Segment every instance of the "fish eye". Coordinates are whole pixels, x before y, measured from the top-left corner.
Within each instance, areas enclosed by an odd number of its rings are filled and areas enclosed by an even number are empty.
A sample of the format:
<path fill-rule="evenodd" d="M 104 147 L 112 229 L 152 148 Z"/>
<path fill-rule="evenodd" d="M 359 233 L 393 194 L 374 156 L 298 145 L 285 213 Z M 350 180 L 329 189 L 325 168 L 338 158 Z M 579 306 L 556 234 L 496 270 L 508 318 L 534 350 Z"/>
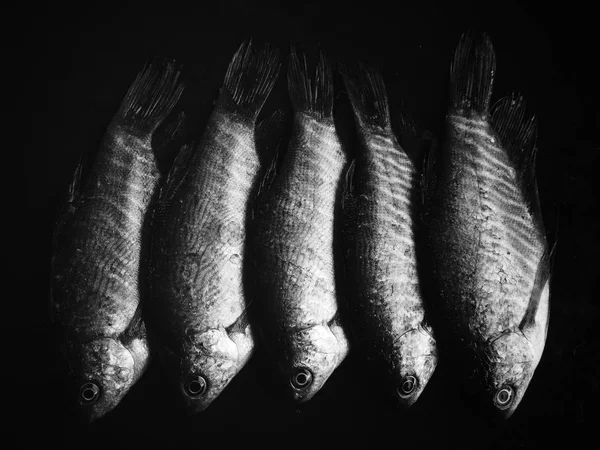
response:
<path fill-rule="evenodd" d="M 402 397 L 407 397 L 413 394 L 418 384 L 417 378 L 411 375 L 406 375 L 402 380 L 399 388 L 398 389 L 398 394 Z"/>
<path fill-rule="evenodd" d="M 191 397 L 198 397 L 205 393 L 207 388 L 207 383 L 204 377 L 200 375 L 192 375 L 188 377 L 185 383 L 184 389 L 186 394 Z"/>
<path fill-rule="evenodd" d="M 86 382 L 81 386 L 80 391 L 80 399 L 81 403 L 86 404 L 94 403 L 98 398 L 100 393 L 100 389 L 95 383 L 91 382 Z"/>
<path fill-rule="evenodd" d="M 301 390 L 305 389 L 312 383 L 313 375 L 308 369 L 304 368 L 300 368 L 291 376 L 290 383 L 295 390 Z"/>
<path fill-rule="evenodd" d="M 514 395 L 514 389 L 510 386 L 506 385 L 501 388 L 497 390 L 495 394 L 494 401 L 496 405 L 499 409 L 507 409 L 512 402 Z"/>

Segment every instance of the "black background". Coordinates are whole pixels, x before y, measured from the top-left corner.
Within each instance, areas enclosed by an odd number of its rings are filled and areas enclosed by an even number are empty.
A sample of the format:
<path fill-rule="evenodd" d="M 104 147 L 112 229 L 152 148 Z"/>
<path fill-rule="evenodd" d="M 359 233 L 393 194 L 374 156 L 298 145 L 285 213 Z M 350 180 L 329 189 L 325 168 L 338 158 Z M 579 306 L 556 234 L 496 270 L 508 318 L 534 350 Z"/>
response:
<path fill-rule="evenodd" d="M 32 120 L 25 136 L 24 173 L 28 184 L 25 246 L 20 253 L 24 313 L 7 327 L 23 349 L 17 353 L 26 363 L 6 372 L 17 387 L 9 396 L 18 402 L 13 417 L 36 432 L 18 433 L 18 440 L 75 445 L 168 443 L 172 446 L 207 445 L 196 433 L 203 431 L 289 431 L 299 435 L 315 431 L 332 431 L 341 436 L 353 432 L 393 432 L 394 446 L 434 443 L 449 446 L 451 441 L 480 448 L 532 448 L 565 436 L 571 444 L 591 430 L 591 419 L 598 395 L 600 346 L 593 325 L 597 324 L 598 226 L 596 197 L 592 185 L 598 169 L 599 123 L 597 87 L 592 83 L 597 50 L 592 13 L 576 3 L 562 4 L 560 9 L 518 6 L 505 2 L 440 6 L 424 2 L 361 2 L 360 8 L 345 4 L 326 6 L 289 2 L 289 6 L 225 0 L 208 7 L 164 1 L 160 7 L 144 5 L 115 6 L 105 3 L 84 11 L 55 5 L 33 6 L 23 14 L 24 70 L 21 100 Z M 186 90 L 179 106 L 187 112 L 189 133 L 200 134 L 216 97 L 229 61 L 242 40 L 268 41 L 280 47 L 284 61 L 290 43 L 298 43 L 313 59 L 319 42 L 333 59 L 356 58 L 381 68 L 391 103 L 400 104 L 420 126 L 439 136 L 442 129 L 449 63 L 460 34 L 469 29 L 488 31 L 497 53 L 497 69 L 493 98 L 520 91 L 538 119 L 538 182 L 547 234 L 559 237 L 551 295 L 551 322 L 545 352 L 532 382 L 516 414 L 504 424 L 491 425 L 463 402 L 457 389 L 445 374 L 453 368 L 440 366 L 418 403 L 406 413 L 395 409 L 357 355 L 350 355 L 311 402 L 299 409 L 285 399 L 262 348 L 206 412 L 189 418 L 176 408 L 175 395 L 155 363 L 112 413 L 88 427 L 77 424 L 69 411 L 52 342 L 48 337 L 47 298 L 51 236 L 57 207 L 82 151 L 95 149 L 132 80 L 146 61 L 156 55 L 171 57 L 182 63 Z M 282 76 L 264 111 L 272 110 L 287 101 Z"/>

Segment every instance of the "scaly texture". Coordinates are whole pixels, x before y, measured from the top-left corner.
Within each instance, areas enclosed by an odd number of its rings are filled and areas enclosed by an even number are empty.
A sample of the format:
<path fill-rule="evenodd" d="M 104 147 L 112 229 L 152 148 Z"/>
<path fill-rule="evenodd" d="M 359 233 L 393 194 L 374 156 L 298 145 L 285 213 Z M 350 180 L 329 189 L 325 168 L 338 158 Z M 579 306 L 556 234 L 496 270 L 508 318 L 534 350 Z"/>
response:
<path fill-rule="evenodd" d="M 268 207 L 260 219 L 262 225 L 258 238 L 260 249 L 260 282 L 266 295 L 267 312 L 264 327 L 269 345 L 275 348 L 276 356 L 291 379 L 309 369 L 312 382 L 307 385 L 291 382 L 293 396 L 300 401 L 309 400 L 321 387 L 347 354 L 348 346 L 344 333 L 336 320 L 338 306 L 334 262 L 334 215 L 339 196 L 340 179 L 346 160 L 332 122 L 324 123 L 302 113 L 296 114 L 293 135 L 279 172 L 270 189 L 267 201 Z"/>
<path fill-rule="evenodd" d="M 177 82 L 178 75 L 170 63 L 158 66 L 155 62 L 139 74 L 106 132 L 86 183 L 80 184 L 81 166 L 77 169 L 74 182 L 69 193 L 69 203 L 57 227 L 53 265 L 52 296 L 53 311 L 64 331 L 66 348 L 72 374 L 80 388 L 80 404 L 90 421 L 113 409 L 143 372 L 148 362 L 149 355 L 144 324 L 141 318 L 140 289 L 139 283 L 145 218 L 159 180 L 154 151 L 151 147 L 152 133 L 169 113 L 181 94 L 182 88 Z"/>
<path fill-rule="evenodd" d="M 425 322 L 425 313 L 417 268 L 415 243 L 416 191 L 419 178 L 413 164 L 397 141 L 391 128 L 384 82 L 380 74 L 374 69 L 361 66 L 353 71 L 345 70 L 344 77 L 356 118 L 359 137 L 359 146 L 354 171 L 350 202 L 352 210 L 346 214 L 353 230 L 350 266 L 356 268 L 352 276 L 357 285 L 355 329 L 366 350 L 382 362 L 396 388 L 401 404 L 410 405 L 416 401 L 429 380 L 437 363 L 435 340 L 429 327 Z"/>
<path fill-rule="evenodd" d="M 273 52 L 267 48 L 254 53 L 249 44 L 242 44 L 230 63 L 219 99 L 200 142 L 194 149 L 187 148 L 176 161 L 160 197 L 155 213 L 152 294 L 153 315 L 164 361 L 172 377 L 179 385 L 181 397 L 191 411 L 202 411 L 211 404 L 250 358 L 254 347 L 254 338 L 246 316 L 247 302 L 242 284 L 247 222 L 250 214 L 250 206 L 260 166 L 255 146 L 255 121 L 276 79 L 278 69 Z"/>
<path fill-rule="evenodd" d="M 431 208 L 433 254 L 443 302 L 453 336 L 466 353 L 466 362 L 474 384 L 479 385 L 485 404 L 506 417 L 514 412 L 529 384 L 544 348 L 549 312 L 549 251 L 543 229 L 529 155 L 534 151 L 531 122 L 523 120 L 523 106 L 513 101 L 507 105 L 502 101 L 494 116 L 495 130 L 490 121 L 488 108 L 492 76 L 494 55 L 488 39 L 462 39 L 457 48 L 451 83 L 461 101 L 459 109 L 455 102 L 450 108 L 446 119 L 448 127 L 441 167 L 435 181 L 436 189 Z"/>

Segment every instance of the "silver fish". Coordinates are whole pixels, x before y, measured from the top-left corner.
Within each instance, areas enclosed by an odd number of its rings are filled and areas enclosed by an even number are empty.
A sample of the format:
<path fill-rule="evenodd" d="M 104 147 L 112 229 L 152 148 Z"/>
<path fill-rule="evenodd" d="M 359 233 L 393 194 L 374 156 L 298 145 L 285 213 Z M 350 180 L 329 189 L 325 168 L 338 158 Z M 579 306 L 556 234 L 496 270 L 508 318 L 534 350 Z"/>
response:
<path fill-rule="evenodd" d="M 64 337 L 63 342 L 71 373 L 78 386 L 78 403 L 85 417 L 91 422 L 112 410 L 144 372 L 148 364 L 150 355 L 144 322 L 141 316 L 141 287 L 139 283 L 142 261 L 144 225 L 160 176 L 151 142 L 154 132 L 178 101 L 184 87 L 177 82 L 179 74 L 170 62 L 159 66 L 155 63 L 142 70 L 135 79 L 105 134 L 86 183 L 81 183 L 82 161 L 78 166 L 68 194 L 68 200 L 55 230 L 51 285 L 51 305 L 53 316 Z"/>
<path fill-rule="evenodd" d="M 420 174 L 392 130 L 385 86 L 380 73 L 373 69 L 360 65 L 356 69 L 344 69 L 344 78 L 354 112 L 359 136 L 358 153 L 349 173 L 351 186 L 344 199 L 344 209 L 353 234 L 348 251 L 348 267 L 352 268 L 352 278 L 356 280 L 353 322 L 357 338 L 387 371 L 401 405 L 410 406 L 418 399 L 437 366 L 437 349 L 433 331 L 425 319 L 425 311 L 418 273 L 415 237 L 420 199 L 417 195 L 420 181 Z"/>
<path fill-rule="evenodd" d="M 444 317 L 448 319 L 450 338 L 456 343 L 470 375 L 469 379 L 486 407 L 503 417 L 509 417 L 520 403 L 543 353 L 549 320 L 550 262 L 552 253 L 545 236 L 535 178 L 535 124 L 533 118 L 525 121 L 525 106 L 521 97 L 512 96 L 501 100 L 490 111 L 489 106 L 495 68 L 495 55 L 488 36 L 464 35 L 457 47 L 450 73 L 451 102 L 446 118 L 447 133 L 439 163 L 434 161 L 427 176 L 430 201 L 429 214 L 433 261 L 440 289 Z"/>
<path fill-rule="evenodd" d="M 243 269 L 246 241 L 246 225 L 249 215 L 252 191 L 257 182 L 260 165 L 255 146 L 255 127 L 256 119 L 276 80 L 279 68 L 276 50 L 266 47 L 256 52 L 249 43 L 240 46 L 229 65 L 221 92 L 202 138 L 197 146 L 184 149 L 178 156 L 161 193 L 153 222 L 152 277 L 152 317 L 165 366 L 179 387 L 180 397 L 191 412 L 202 411 L 214 401 L 251 357 L 254 347 L 254 335 L 247 318 L 247 300 L 243 283 Z"/>
<path fill-rule="evenodd" d="M 262 330 L 266 343 L 270 348 L 289 382 L 289 391 L 294 399 L 301 402 L 311 399 L 349 353 L 346 335 L 339 322 L 334 250 L 334 216 L 340 200 L 340 190 L 346 159 L 336 132 L 332 114 L 333 102 L 333 89 L 331 71 L 322 54 L 318 65 L 314 84 L 308 77 L 305 57 L 301 60 L 292 48 L 288 71 L 288 88 L 294 111 L 292 136 L 277 172 L 269 171 L 271 178 L 264 188 L 255 239 L 258 291 L 263 305 Z"/>

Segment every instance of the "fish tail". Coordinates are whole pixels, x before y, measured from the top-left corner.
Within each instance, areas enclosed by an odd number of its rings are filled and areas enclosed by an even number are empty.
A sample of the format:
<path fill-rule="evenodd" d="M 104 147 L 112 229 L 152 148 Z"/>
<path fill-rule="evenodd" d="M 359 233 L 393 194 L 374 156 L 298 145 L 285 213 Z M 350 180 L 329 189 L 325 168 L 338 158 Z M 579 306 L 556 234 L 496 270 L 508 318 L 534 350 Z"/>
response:
<path fill-rule="evenodd" d="M 315 116 L 320 120 L 332 118 L 333 108 L 333 84 L 331 67 L 326 58 L 322 49 L 319 53 L 319 61 L 317 65 L 315 79 L 311 80 L 308 74 L 306 56 L 303 54 L 298 55 L 293 45 L 290 51 L 290 55 L 287 78 L 288 78 L 288 89 L 290 98 L 293 108 L 297 111 L 305 112 Z"/>
<path fill-rule="evenodd" d="M 125 125 L 133 130 L 143 134 L 152 134 L 169 114 L 178 101 L 185 87 L 178 81 L 180 73 L 172 61 L 164 60 L 156 60 L 146 65 L 138 75 L 130 87 L 118 111 L 117 116 Z"/>
<path fill-rule="evenodd" d="M 343 66 L 342 73 L 345 85 L 348 91 L 349 97 L 356 116 L 361 123 L 367 126 L 374 127 L 378 127 L 382 129 L 390 129 L 391 126 L 389 109 L 385 85 L 382 76 L 378 70 L 359 63 L 354 67 Z"/>
<path fill-rule="evenodd" d="M 486 34 L 470 32 L 462 35 L 456 49 L 450 70 L 450 97 L 452 108 L 457 111 L 468 112 L 483 116 L 487 115 L 489 108 L 496 62 L 494 50 L 490 39 Z"/>
<path fill-rule="evenodd" d="M 226 74 L 221 95 L 219 99 L 220 106 L 225 110 L 230 111 L 254 122 L 257 118 L 277 79 L 280 70 L 279 53 L 275 47 L 267 44 L 257 50 L 253 49 L 251 40 L 241 44 L 230 63 Z"/>

